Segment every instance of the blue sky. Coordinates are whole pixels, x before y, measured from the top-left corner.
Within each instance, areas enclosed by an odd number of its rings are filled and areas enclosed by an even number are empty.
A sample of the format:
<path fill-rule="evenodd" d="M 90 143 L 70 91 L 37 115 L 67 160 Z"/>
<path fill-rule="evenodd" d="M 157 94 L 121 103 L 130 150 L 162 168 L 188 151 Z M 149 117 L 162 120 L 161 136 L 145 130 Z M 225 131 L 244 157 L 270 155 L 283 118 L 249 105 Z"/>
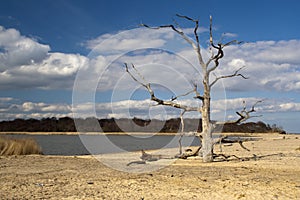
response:
<path fill-rule="evenodd" d="M 161 113 L 167 112 L 169 117 L 176 117 L 178 112 L 154 107 L 148 108 L 150 103 L 146 100 L 147 94 L 132 81 L 123 76 L 121 62 L 125 61 L 146 64 L 142 62 L 154 63 L 154 59 L 164 66 L 170 65 L 170 57 L 175 58 L 176 62 L 184 64 L 179 55 L 190 61 L 194 65 L 193 50 L 170 32 L 154 32 L 137 29 L 140 23 L 146 23 L 153 26 L 172 23 L 176 13 L 187 15 L 200 20 L 200 37 L 203 50 L 207 47 L 209 15 L 214 17 L 214 36 L 217 42 L 223 33 L 227 33 L 226 40 L 237 39 L 246 42 L 240 46 L 232 46 L 225 50 L 225 56 L 218 74 L 229 74 L 242 65 L 246 66 L 242 73 L 251 78 L 246 81 L 236 78 L 215 87 L 214 116 L 218 119 L 223 117 L 225 110 L 228 118 L 234 118 L 234 111 L 243 108 L 241 103 L 244 99 L 250 105 L 258 99 L 265 99 L 264 103 L 258 107 L 260 118 L 252 118 L 256 121 L 261 120 L 271 124 L 276 123 L 290 132 L 300 132 L 299 122 L 300 104 L 300 26 L 299 0 L 249 1 L 189 1 L 172 0 L 158 1 L 125 1 L 117 0 L 101 1 L 85 0 L 61 1 L 36 0 L 18 1 L 0 1 L 0 91 L 0 119 L 5 120 L 17 118 L 32 118 L 72 116 L 72 98 L 74 82 L 85 63 L 96 63 L 99 69 L 86 74 L 96 79 L 103 63 L 114 61 L 115 67 L 104 71 L 104 75 L 96 82 L 89 83 L 96 84 L 97 92 L 87 95 L 83 105 L 78 105 L 78 110 L 85 111 L 87 117 L 91 107 L 88 103 L 96 97 L 97 117 L 126 117 L 124 106 L 130 110 L 129 116 L 165 118 Z M 133 58 L 128 54 L 116 59 L 111 59 L 130 52 L 136 55 L 139 48 L 168 49 L 160 55 L 148 52 Z M 172 84 L 166 85 L 175 91 L 167 93 L 159 86 L 157 90 L 165 99 L 172 93 L 181 92 L 185 89 Z M 156 78 L 160 68 L 152 67 L 152 71 L 145 71 L 151 81 Z M 187 31 L 194 25 L 183 20 L 177 19 L 183 29 Z M 114 116 L 108 113 L 111 99 L 114 103 Z M 175 71 L 181 72 L 181 66 L 174 65 Z M 226 109 L 222 108 L 225 98 L 227 103 Z M 192 104 L 186 97 L 181 100 Z M 191 78 L 192 71 L 184 77 Z M 121 46 L 121 41 L 130 46 Z M 163 77 L 165 81 L 175 79 Z M 162 85 L 167 83 L 156 82 Z M 177 84 L 181 84 L 180 79 Z"/>

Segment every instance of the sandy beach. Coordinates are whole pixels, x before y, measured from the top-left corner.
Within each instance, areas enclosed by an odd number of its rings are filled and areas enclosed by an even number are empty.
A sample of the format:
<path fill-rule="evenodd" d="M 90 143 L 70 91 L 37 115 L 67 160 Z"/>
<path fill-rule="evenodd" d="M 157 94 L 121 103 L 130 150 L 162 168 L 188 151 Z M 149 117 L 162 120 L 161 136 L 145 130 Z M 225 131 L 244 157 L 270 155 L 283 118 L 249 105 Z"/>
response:
<path fill-rule="evenodd" d="M 222 153 L 228 155 L 235 155 L 243 159 L 244 161 L 231 157 L 230 161 L 207 163 L 203 163 L 200 158 L 195 157 L 184 160 L 174 160 L 166 165 L 164 159 L 144 164 L 136 164 L 123 167 L 127 170 L 120 171 L 108 166 L 100 160 L 92 156 L 51 156 L 37 155 L 0 157 L 0 199 L 257 199 L 300 199 L 300 135 L 256 134 L 262 140 L 243 143 L 250 151 L 241 148 L 239 144 L 222 144 Z M 154 168 L 159 165 L 163 166 L 157 170 L 139 171 L 142 173 L 129 173 L 131 168 Z M 110 156 L 105 154 L 106 159 L 124 160 L 124 154 Z M 135 151 L 130 159 L 139 159 L 140 153 Z M 246 160 L 255 154 L 257 159 Z M 217 145 L 214 152 L 219 153 L 220 149 Z"/>

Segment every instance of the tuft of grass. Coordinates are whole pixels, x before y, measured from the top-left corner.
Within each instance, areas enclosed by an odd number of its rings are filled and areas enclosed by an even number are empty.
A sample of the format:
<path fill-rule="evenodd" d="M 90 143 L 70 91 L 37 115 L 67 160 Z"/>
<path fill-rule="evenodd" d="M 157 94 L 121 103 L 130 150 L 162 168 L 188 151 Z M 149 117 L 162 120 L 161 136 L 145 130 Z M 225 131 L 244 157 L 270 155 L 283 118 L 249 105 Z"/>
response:
<path fill-rule="evenodd" d="M 42 151 L 40 147 L 34 139 L 29 138 L 25 138 L 17 139 L 5 137 L 0 137 L 0 156 L 17 155 L 21 155 L 38 154 L 42 154 Z"/>

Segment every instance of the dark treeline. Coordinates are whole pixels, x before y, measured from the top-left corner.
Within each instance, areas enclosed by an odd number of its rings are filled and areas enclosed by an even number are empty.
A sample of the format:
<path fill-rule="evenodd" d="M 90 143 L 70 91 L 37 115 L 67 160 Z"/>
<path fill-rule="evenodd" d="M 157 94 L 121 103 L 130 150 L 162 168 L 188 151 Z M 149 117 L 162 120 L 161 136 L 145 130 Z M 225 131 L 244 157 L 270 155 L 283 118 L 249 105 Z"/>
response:
<path fill-rule="evenodd" d="M 95 132 L 103 131 L 104 132 L 179 132 L 181 129 L 180 120 L 179 118 L 171 119 L 164 121 L 154 119 L 152 120 L 145 120 L 136 118 L 130 119 L 97 119 L 93 118 L 81 119 L 76 119 L 76 127 L 74 120 L 68 117 L 56 119 L 56 118 L 30 119 L 17 119 L 10 121 L 4 121 L 0 122 L 0 132 L 74 132 L 78 131 Z M 271 126 L 260 121 L 261 122 L 250 122 L 242 124 L 226 124 L 222 127 L 219 127 L 219 132 L 238 132 L 253 133 L 258 132 L 262 133 L 275 131 L 278 132 L 284 132 L 283 130 L 275 125 Z M 184 119 L 185 126 L 184 131 L 189 132 L 197 130 L 201 133 L 201 119 Z M 75 129 L 79 126 L 79 130 Z"/>

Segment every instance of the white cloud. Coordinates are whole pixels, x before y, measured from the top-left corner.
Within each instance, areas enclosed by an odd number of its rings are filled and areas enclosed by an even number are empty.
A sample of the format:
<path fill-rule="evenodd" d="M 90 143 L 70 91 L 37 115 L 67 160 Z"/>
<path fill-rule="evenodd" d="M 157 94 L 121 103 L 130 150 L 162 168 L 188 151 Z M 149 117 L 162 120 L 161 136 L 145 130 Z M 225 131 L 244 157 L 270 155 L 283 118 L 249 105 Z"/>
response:
<path fill-rule="evenodd" d="M 73 75 L 77 72 L 80 67 L 85 65 L 87 61 L 88 60 L 84 57 L 77 54 L 71 54 L 55 53 L 51 53 L 48 59 L 45 59 L 41 65 L 37 66 L 37 71 L 41 74 L 47 75 L 68 76 Z"/>
<path fill-rule="evenodd" d="M 14 29 L 6 29 L 0 25 L 0 47 L 1 51 L 0 56 L 0 61 L 1 65 L 0 68 L 0 72 L 2 72 L 6 69 L 13 67 L 17 67 L 21 65 L 25 65 L 34 63 L 38 63 L 47 57 L 47 54 L 50 49 L 48 45 L 41 44 L 30 38 L 20 35 L 20 32 Z"/>
<path fill-rule="evenodd" d="M 300 104 L 298 103 L 284 103 L 279 105 L 282 110 L 287 111 L 300 111 Z"/>
<path fill-rule="evenodd" d="M 33 63 L 26 65 L 20 65 L 20 66 L 5 70 L 4 72 L 0 73 L 0 89 L 21 88 L 30 88 L 53 89 L 57 88 L 64 89 L 71 89 L 73 85 L 74 78 L 79 68 L 84 66 L 88 61 L 85 57 L 80 55 L 74 54 L 50 53 L 45 59 L 38 63 Z"/>
<path fill-rule="evenodd" d="M 13 98 L 9 97 L 0 97 L 0 103 L 4 102 L 8 102 L 13 100 Z"/>
<path fill-rule="evenodd" d="M 80 67 L 87 65 L 88 61 L 86 57 L 76 54 L 67 54 L 55 52 L 51 53 L 49 45 L 41 44 L 34 39 L 21 35 L 20 32 L 15 29 L 6 29 L 1 26 L 0 27 L 0 88 L 3 89 L 29 88 L 52 89 L 58 88 L 63 89 L 71 89 L 76 73 Z"/>
<path fill-rule="evenodd" d="M 246 43 L 240 46 L 230 46 L 225 49 L 225 56 L 221 63 L 219 68 L 215 73 L 222 75 L 229 75 L 242 66 L 246 67 L 240 72 L 251 79 L 245 80 L 237 77 L 229 79 L 223 81 L 228 90 L 242 90 L 246 91 L 251 90 L 258 90 L 265 91 L 263 90 L 292 91 L 299 91 L 300 73 L 300 61 L 297 56 L 300 55 L 300 40 L 291 40 L 289 41 L 261 41 L 250 43 Z"/>
<path fill-rule="evenodd" d="M 246 63 L 244 60 L 245 59 L 232 59 L 228 64 L 229 66 L 235 68 L 233 69 L 244 67 Z"/>
<path fill-rule="evenodd" d="M 55 104 L 48 104 L 40 102 L 41 103 L 25 102 L 20 106 L 22 107 L 19 107 L 20 111 L 27 112 L 55 112 L 53 113 L 62 112 L 69 112 L 71 111 L 71 107 L 69 105 Z"/>
<path fill-rule="evenodd" d="M 136 49 L 151 48 L 158 48 L 162 47 L 166 43 L 166 39 L 170 39 L 174 37 L 174 33 L 169 30 L 165 29 L 158 30 L 154 30 L 143 28 L 140 28 L 127 31 L 121 31 L 115 34 L 105 34 L 98 37 L 98 38 L 87 41 L 84 45 L 95 52 L 105 54 L 103 55 L 112 54 L 120 54 L 124 52 L 132 51 Z"/>
<path fill-rule="evenodd" d="M 0 71 L 0 89 L 23 88 L 29 88 L 52 89 L 56 88 L 71 89 L 77 72 L 89 66 L 90 73 L 85 73 L 92 84 L 97 84 L 98 79 L 101 75 L 100 82 L 101 88 L 97 88 L 102 91 L 113 89 L 115 85 L 124 74 L 123 62 L 133 63 L 137 66 L 159 64 L 163 66 L 167 66 L 175 72 L 183 75 L 184 79 L 179 79 L 167 73 L 155 69 L 143 71 L 144 76 L 149 78 L 149 83 L 163 76 L 163 82 L 172 88 L 180 86 L 183 91 L 186 86 L 185 81 L 197 81 L 201 83 L 200 79 L 201 69 L 197 63 L 197 58 L 194 51 L 179 36 L 169 29 L 151 30 L 142 28 L 110 34 L 102 35 L 95 39 L 86 42 L 86 46 L 94 51 L 87 57 L 80 55 L 54 52 L 50 53 L 50 46 L 39 43 L 33 39 L 23 36 L 17 30 L 0 27 L 0 60 L 2 64 Z M 240 72 L 251 79 L 245 80 L 238 77 L 223 81 L 227 91 L 234 90 L 241 90 L 245 91 L 254 90 L 300 91 L 300 62 L 298 58 L 300 54 L 300 40 L 290 40 L 288 41 L 261 41 L 243 44 L 239 46 L 230 46 L 225 49 L 225 55 L 222 59 L 219 69 L 215 71 L 216 76 L 231 74 L 240 67 L 247 66 Z M 128 79 L 119 89 L 126 90 L 134 85 L 132 81 Z M 175 53 L 171 54 L 164 51 L 159 52 L 151 50 L 140 51 L 144 48 L 162 48 Z M 203 58 L 210 57 L 209 51 L 202 48 Z M 216 88 L 223 89 L 222 84 L 217 84 Z M 125 53 L 129 51 L 132 53 L 120 56 L 120 53 Z M 184 29 L 187 33 L 191 33 L 191 29 Z M 211 81 L 215 78 L 212 74 Z M 184 59 L 193 65 L 186 63 Z M 204 28 L 202 32 L 208 31 Z M 112 62 L 114 66 L 108 64 Z"/>
<path fill-rule="evenodd" d="M 239 36 L 235 33 L 231 33 L 227 32 L 229 33 L 223 33 L 222 35 L 223 37 L 232 38 L 236 38 Z"/>
<path fill-rule="evenodd" d="M 41 102 L 32 102 L 28 101 L 24 102 L 20 102 L 20 100 L 12 98 L 8 98 L 4 97 L 6 98 L 0 98 L 0 111 L 2 115 L 7 114 L 12 115 L 12 114 L 16 115 L 34 113 L 53 113 L 51 114 L 60 113 L 70 113 L 71 111 L 71 106 L 67 104 L 52 104 Z M 3 100 L 4 104 L 1 104 L 1 100 Z"/>
<path fill-rule="evenodd" d="M 47 116 L 66 116 L 73 117 L 72 112 L 74 112 L 76 117 L 82 117 L 82 118 L 94 116 L 101 118 L 108 118 L 112 117 L 119 118 L 131 118 L 136 117 L 140 118 L 163 119 L 167 119 L 177 117 L 179 118 L 180 110 L 171 107 L 161 106 L 156 106 L 156 103 L 148 99 L 144 100 L 127 100 L 109 103 L 95 103 L 88 102 L 73 106 L 66 104 L 52 104 L 41 102 L 32 102 L 14 103 L 16 99 L 11 99 L 12 104 L 2 105 L 1 112 L 2 120 L 6 119 L 17 118 L 21 116 L 28 116 L 25 118 L 30 118 L 29 116 L 38 118 Z M 227 116 L 238 117 L 234 115 L 236 111 L 241 111 L 244 106 L 243 101 L 245 101 L 247 110 L 249 110 L 260 99 L 253 97 L 249 97 L 247 98 L 238 98 L 222 100 L 216 100 L 212 102 L 212 109 L 213 115 L 219 119 L 227 113 Z M 258 115 L 268 113 L 300 112 L 300 103 L 286 100 L 285 101 L 278 99 L 270 99 L 256 105 L 255 109 Z M 190 106 L 197 106 L 197 102 L 193 100 L 188 99 L 178 101 L 179 103 Z M 185 117 L 194 117 L 198 118 L 200 115 L 196 112 L 190 112 L 185 115 Z"/>

